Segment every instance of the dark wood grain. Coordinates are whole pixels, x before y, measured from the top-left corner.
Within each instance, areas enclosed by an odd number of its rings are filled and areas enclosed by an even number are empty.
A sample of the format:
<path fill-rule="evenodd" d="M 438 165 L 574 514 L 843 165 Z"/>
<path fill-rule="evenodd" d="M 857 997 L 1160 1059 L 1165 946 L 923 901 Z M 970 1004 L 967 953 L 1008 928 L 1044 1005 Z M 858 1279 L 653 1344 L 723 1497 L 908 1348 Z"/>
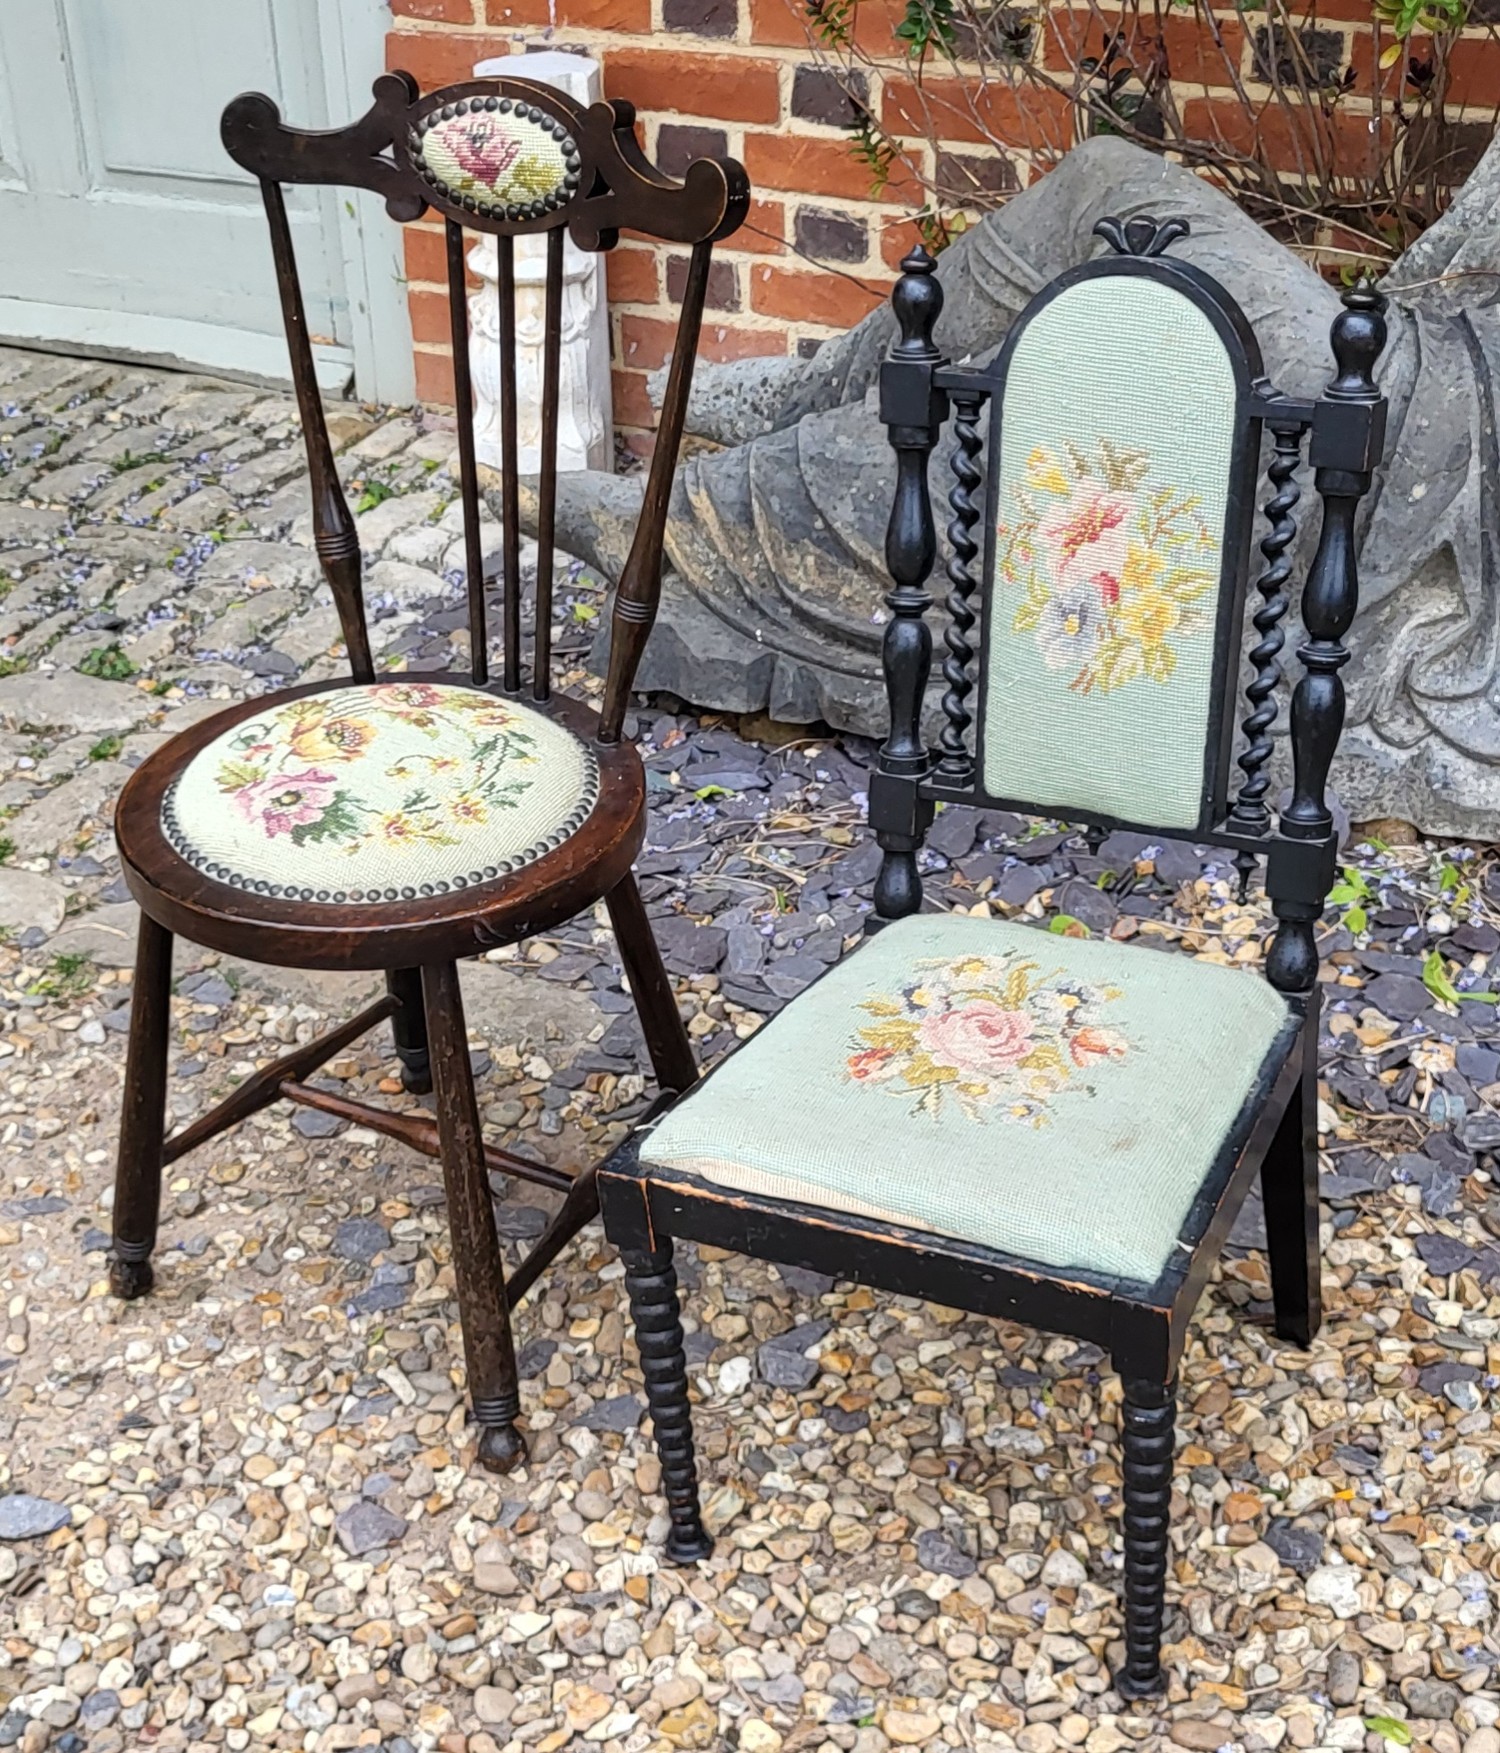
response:
<path fill-rule="evenodd" d="M 472 1410 L 482 1430 L 478 1457 L 491 1472 L 509 1472 L 525 1458 L 525 1443 L 515 1423 L 520 1414 L 519 1380 L 479 1113 L 474 1088 L 457 969 L 451 962 L 423 968 L 424 996 L 432 1048 L 436 1115 Z"/>
<path fill-rule="evenodd" d="M 606 903 L 658 1082 L 662 1089 L 679 1093 L 691 1088 L 698 1075 L 690 1040 L 677 1006 L 675 993 L 660 956 L 633 874 L 628 874 L 606 897 Z"/>
<path fill-rule="evenodd" d="M 460 494 L 464 526 L 466 585 L 469 619 L 471 677 L 477 687 L 489 681 L 488 628 L 480 521 L 480 508 L 474 428 L 474 402 L 470 362 L 463 227 L 450 217 L 444 223 L 459 456 Z"/>
<path fill-rule="evenodd" d="M 558 229 L 548 234 L 543 345 L 541 452 L 537 532 L 535 651 L 532 687 L 533 698 L 542 702 L 550 696 L 551 639 L 558 463 L 557 456 L 564 284 L 564 234 Z"/>
<path fill-rule="evenodd" d="M 154 1283 L 151 1262 L 158 1226 L 164 1126 L 173 942 L 171 934 L 151 920 L 142 918 L 138 940 L 117 1158 L 110 1281 L 116 1295 L 128 1300 L 144 1295 Z"/>

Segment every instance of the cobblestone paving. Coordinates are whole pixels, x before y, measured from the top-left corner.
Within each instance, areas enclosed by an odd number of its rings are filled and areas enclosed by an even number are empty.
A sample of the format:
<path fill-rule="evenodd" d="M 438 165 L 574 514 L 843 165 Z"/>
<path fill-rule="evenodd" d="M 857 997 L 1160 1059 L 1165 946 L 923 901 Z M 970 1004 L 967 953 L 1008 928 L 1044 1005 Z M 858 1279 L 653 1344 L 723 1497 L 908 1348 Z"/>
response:
<path fill-rule="evenodd" d="M 103 1267 L 135 925 L 108 831 L 111 800 L 130 766 L 210 706 L 252 688 L 338 672 L 334 615 L 315 581 L 292 409 L 286 397 L 169 374 L 0 351 L 0 927 L 0 1748 L 135 1749 L 629 1750 L 1142 1749 L 1434 1747 L 1440 1753 L 1500 1753 L 1495 1594 L 1500 1572 L 1500 1204 L 1491 1181 L 1500 1140 L 1500 1026 L 1485 970 L 1500 941 L 1488 859 L 1467 849 L 1362 843 L 1332 911 L 1323 1103 L 1327 1326 L 1305 1355 L 1270 1341 L 1254 1210 L 1201 1307 L 1185 1357 L 1165 1704 L 1127 1707 L 1110 1686 L 1118 1635 L 1118 1385 L 1096 1348 L 704 1249 L 681 1252 L 713 1560 L 686 1573 L 657 1564 L 666 1523 L 613 1253 L 591 1229 L 518 1317 L 532 1462 L 504 1482 L 473 1469 L 442 1196 L 430 1164 L 313 1112 L 271 1111 L 174 1168 L 153 1298 L 124 1308 L 108 1296 Z M 750 1033 L 855 941 L 876 863 L 860 824 L 868 749 L 772 726 L 695 718 L 658 699 L 638 715 L 654 793 L 643 886 L 704 1058 Z M 608 930 L 593 917 L 464 970 L 490 1133 L 560 1160 L 602 1150 L 642 1101 L 639 1042 Z M 1115 836 L 1095 855 L 1052 825 L 950 810 L 934 829 L 929 885 L 937 902 L 1253 964 L 1265 923 L 1210 851 Z M 393 666 L 431 667 L 463 652 L 449 432 L 437 421 L 341 407 L 335 422 L 370 567 L 377 647 Z M 180 946 L 170 1108 L 190 1117 L 285 1043 L 310 1038 L 374 983 L 235 965 Z M 328 1083 L 403 1105 L 387 1039 L 377 1034 L 324 1071 Z M 601 602 L 595 580 L 565 571 L 560 639 L 581 654 Z M 496 1182 L 502 1228 L 516 1259 L 546 1218 L 536 1194 Z"/>

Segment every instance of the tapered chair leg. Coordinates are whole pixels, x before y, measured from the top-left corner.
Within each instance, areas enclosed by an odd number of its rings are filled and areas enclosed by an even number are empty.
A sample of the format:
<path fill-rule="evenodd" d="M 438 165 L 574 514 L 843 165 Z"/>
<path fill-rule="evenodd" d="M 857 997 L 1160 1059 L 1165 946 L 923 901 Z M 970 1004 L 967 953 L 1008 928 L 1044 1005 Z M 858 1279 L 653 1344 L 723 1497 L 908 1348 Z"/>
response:
<path fill-rule="evenodd" d="M 564 1202 L 506 1285 L 509 1307 L 514 1309 L 560 1252 L 599 1213 L 600 1205 L 597 1183 L 598 1167 L 597 1163 L 580 1171 L 565 1196 Z"/>
<path fill-rule="evenodd" d="M 492 1198 L 489 1186 L 456 966 L 447 962 L 421 970 L 435 1088 L 435 1105 L 472 1410 L 482 1430 L 478 1457 L 490 1471 L 508 1472 L 525 1458 L 525 1444 L 515 1422 L 520 1412 L 519 1381 Z"/>
<path fill-rule="evenodd" d="M 673 1265 L 671 1238 L 663 1238 L 655 1252 L 624 1252 L 625 1278 L 649 1404 L 671 1526 L 666 1546 L 669 1559 L 685 1565 L 710 1556 L 712 1545 L 701 1518 L 677 1280 Z"/>
<path fill-rule="evenodd" d="M 1175 1383 L 1127 1380 L 1124 1384 L 1123 1435 L 1125 1668 L 1116 1678 L 1116 1687 L 1126 1698 L 1139 1699 L 1157 1695 L 1165 1686 L 1160 1664 L 1170 1519 L 1176 1407 Z"/>
<path fill-rule="evenodd" d="M 1303 1349 L 1311 1344 L 1321 1324 L 1318 1159 L 1317 1153 L 1315 1076 L 1304 1069 L 1298 1088 L 1289 1103 L 1260 1169 L 1276 1334 Z"/>
<path fill-rule="evenodd" d="M 157 1237 L 163 1150 L 173 936 L 144 913 L 140 920 L 115 1182 L 112 1257 L 109 1272 L 111 1288 L 121 1298 L 132 1300 L 148 1294 L 155 1280 L 151 1260 Z"/>
<path fill-rule="evenodd" d="M 392 1030 L 396 1052 L 401 1065 L 401 1081 L 404 1089 L 411 1094 L 426 1094 L 432 1090 L 430 1051 L 422 989 L 421 971 L 417 969 L 400 969 L 387 972 L 387 988 L 399 1000 L 401 1008 L 392 1016 Z"/>
<path fill-rule="evenodd" d="M 699 1076 L 692 1048 L 633 875 L 627 875 L 605 899 L 659 1087 L 680 1094 L 691 1088 Z"/>

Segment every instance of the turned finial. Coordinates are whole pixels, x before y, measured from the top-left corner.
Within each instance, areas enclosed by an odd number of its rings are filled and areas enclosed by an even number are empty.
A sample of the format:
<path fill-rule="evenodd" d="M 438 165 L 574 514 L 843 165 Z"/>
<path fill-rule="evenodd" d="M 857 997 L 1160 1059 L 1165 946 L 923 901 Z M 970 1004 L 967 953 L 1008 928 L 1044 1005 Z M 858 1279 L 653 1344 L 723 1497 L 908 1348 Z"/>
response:
<path fill-rule="evenodd" d="M 1332 398 L 1354 400 L 1375 400 L 1381 395 L 1374 381 L 1374 366 L 1387 340 L 1386 299 L 1365 275 L 1342 295 L 1343 308 L 1332 324 L 1331 341 L 1337 372 L 1325 393 Z"/>
<path fill-rule="evenodd" d="M 892 293 L 891 304 L 900 328 L 900 339 L 891 345 L 891 359 L 926 363 L 936 361 L 940 356 L 933 338 L 936 324 L 943 308 L 944 292 L 936 274 L 937 260 L 919 243 L 901 262 L 902 273 Z"/>

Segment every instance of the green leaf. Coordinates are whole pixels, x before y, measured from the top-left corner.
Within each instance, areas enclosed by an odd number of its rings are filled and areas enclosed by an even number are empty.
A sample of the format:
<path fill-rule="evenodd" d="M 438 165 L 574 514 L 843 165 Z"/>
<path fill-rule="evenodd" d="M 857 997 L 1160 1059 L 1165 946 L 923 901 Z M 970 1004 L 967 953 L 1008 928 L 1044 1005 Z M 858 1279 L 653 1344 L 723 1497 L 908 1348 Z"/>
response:
<path fill-rule="evenodd" d="M 1440 950 L 1433 949 L 1423 962 L 1422 979 L 1429 992 L 1442 1001 L 1457 1004 L 1461 996 L 1447 972 Z"/>
<path fill-rule="evenodd" d="M 1362 898 L 1359 892 L 1351 883 L 1341 882 L 1332 887 L 1328 894 L 1329 902 L 1336 905 L 1346 905 Z"/>
<path fill-rule="evenodd" d="M 1367 1730 L 1381 1735 L 1387 1740 L 1403 1747 L 1410 1746 L 1413 1740 L 1413 1732 L 1408 1724 L 1398 1719 L 1381 1715 L 1364 1718 L 1364 1725 Z"/>
<path fill-rule="evenodd" d="M 722 797 L 734 795 L 726 788 L 716 784 L 706 784 L 696 790 L 694 794 L 697 799 L 707 801 L 717 797 Z"/>
<path fill-rule="evenodd" d="M 1450 892 L 1456 889 L 1462 880 L 1459 870 L 1451 864 L 1445 864 L 1441 868 L 1439 879 L 1439 888 L 1441 892 Z"/>
<path fill-rule="evenodd" d="M 1348 908 L 1344 915 L 1344 924 L 1351 933 L 1357 934 L 1362 932 L 1366 929 L 1368 922 L 1367 911 L 1363 905 L 1356 905 Z"/>
<path fill-rule="evenodd" d="M 1058 914 L 1049 923 L 1048 929 L 1052 934 L 1079 937 L 1087 937 L 1091 935 L 1088 928 L 1076 917 L 1066 914 Z"/>

